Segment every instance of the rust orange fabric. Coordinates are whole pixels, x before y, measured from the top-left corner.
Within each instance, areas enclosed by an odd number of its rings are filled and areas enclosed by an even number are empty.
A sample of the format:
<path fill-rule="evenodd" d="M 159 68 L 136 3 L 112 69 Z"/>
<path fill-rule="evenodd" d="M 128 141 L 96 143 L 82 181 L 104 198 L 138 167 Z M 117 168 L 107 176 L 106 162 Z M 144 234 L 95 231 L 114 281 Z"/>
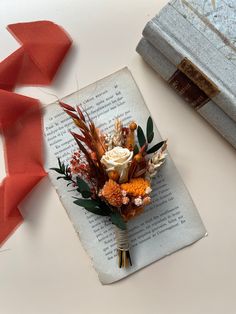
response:
<path fill-rule="evenodd" d="M 18 205 L 31 190 L 46 174 L 43 167 L 43 146 L 42 113 L 39 101 L 35 99 L 17 94 L 12 92 L 17 85 L 47 85 L 51 83 L 60 65 L 72 43 L 69 37 L 61 27 L 49 21 L 36 21 L 38 22 L 20 23 L 9 25 L 8 29 L 20 43 L 21 47 L 0 63 L 0 131 L 4 137 L 6 172 L 7 174 L 0 186 L 0 246 L 5 241 L 23 220 L 19 210 Z"/>

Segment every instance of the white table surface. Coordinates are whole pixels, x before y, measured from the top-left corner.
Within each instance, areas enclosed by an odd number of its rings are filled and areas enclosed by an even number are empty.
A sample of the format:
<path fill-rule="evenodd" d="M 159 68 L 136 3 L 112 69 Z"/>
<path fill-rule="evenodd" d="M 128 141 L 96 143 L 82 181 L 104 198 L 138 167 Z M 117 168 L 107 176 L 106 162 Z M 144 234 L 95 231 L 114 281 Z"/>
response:
<path fill-rule="evenodd" d="M 123 313 L 152 313 L 209 314 L 236 313 L 236 151 L 196 113 L 176 95 L 158 75 L 145 64 L 135 50 L 145 24 L 168 1 L 164 0 L 34 0 L 0 0 L 0 59 L 5 58 L 19 46 L 5 28 L 9 23 L 47 19 L 62 25 L 71 35 L 74 41 L 74 45 L 63 65 L 53 85 L 48 88 L 23 88 L 16 90 L 26 95 L 38 98 L 46 104 L 55 99 L 44 92 L 51 92 L 61 97 L 74 91 L 78 86 L 82 87 L 99 79 L 127 65 L 131 70 L 142 92 L 147 104 L 163 137 L 169 139 L 169 151 L 190 192 L 210 235 L 193 245 L 155 263 L 124 280 L 109 286 L 101 285 L 88 257 L 84 251 L 65 212 L 47 177 L 26 198 L 20 207 L 26 220 L 0 249 L 0 314 L 26 314 Z M 1 152 L 1 177 L 4 177 L 3 156 Z"/>

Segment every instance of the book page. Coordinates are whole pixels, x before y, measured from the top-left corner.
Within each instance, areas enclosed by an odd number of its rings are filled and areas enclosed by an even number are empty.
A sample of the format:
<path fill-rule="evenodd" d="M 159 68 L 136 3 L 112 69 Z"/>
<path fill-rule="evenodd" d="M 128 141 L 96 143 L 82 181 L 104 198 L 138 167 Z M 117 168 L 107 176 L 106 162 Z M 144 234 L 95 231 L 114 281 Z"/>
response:
<path fill-rule="evenodd" d="M 49 175 L 84 247 L 91 258 L 100 280 L 104 285 L 123 278 L 155 261 L 180 249 L 198 240 L 206 235 L 206 231 L 188 192 L 169 155 L 164 165 L 152 183 L 152 202 L 141 215 L 128 222 L 128 229 L 130 245 L 130 250 L 133 266 L 126 269 L 119 269 L 118 264 L 114 228 L 108 217 L 97 216 L 81 208 L 73 203 L 73 197 L 78 197 L 79 193 L 66 186 L 66 180 L 57 180 L 58 174 L 53 171 L 49 171 Z M 119 117 L 125 125 L 134 120 L 141 126 L 145 128 L 147 119 L 150 114 L 145 104 L 142 96 L 129 70 L 125 68 L 105 78 L 63 99 L 65 103 L 72 105 L 81 104 L 102 131 L 109 132 L 113 131 L 114 120 Z M 56 103 L 45 107 L 44 124 L 44 129 L 46 141 L 46 169 L 57 166 L 57 158 L 68 164 L 72 154 L 77 149 L 76 144 L 69 130 L 76 131 L 76 127 L 70 117 Z M 153 143 L 160 141 L 161 137 L 156 127 L 154 127 L 155 137 Z"/>

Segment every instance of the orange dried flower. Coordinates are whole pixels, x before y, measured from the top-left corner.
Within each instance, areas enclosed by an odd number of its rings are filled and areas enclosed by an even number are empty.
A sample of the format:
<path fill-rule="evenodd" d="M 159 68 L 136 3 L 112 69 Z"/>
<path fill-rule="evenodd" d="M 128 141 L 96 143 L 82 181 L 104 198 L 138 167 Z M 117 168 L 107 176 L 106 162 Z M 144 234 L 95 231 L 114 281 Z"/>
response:
<path fill-rule="evenodd" d="M 146 193 L 146 189 L 151 186 L 150 185 L 149 181 L 144 179 L 145 178 L 133 178 L 135 179 L 131 179 L 129 182 L 121 184 L 121 189 L 126 191 L 127 193 L 128 194 L 135 197 L 138 196 L 144 196 Z"/>
<path fill-rule="evenodd" d="M 120 207 L 122 204 L 122 197 L 121 188 L 119 184 L 114 181 L 110 179 L 106 182 L 102 189 L 102 196 L 106 199 L 109 204 L 115 207 Z"/>

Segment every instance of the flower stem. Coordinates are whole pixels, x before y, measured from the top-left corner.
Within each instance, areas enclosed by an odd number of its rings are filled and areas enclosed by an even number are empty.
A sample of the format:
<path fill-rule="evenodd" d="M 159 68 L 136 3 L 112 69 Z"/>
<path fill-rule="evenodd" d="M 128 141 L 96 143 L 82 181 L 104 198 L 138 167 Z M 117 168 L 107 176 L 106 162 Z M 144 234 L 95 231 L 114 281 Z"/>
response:
<path fill-rule="evenodd" d="M 118 262 L 119 268 L 127 268 L 130 266 L 132 266 L 131 256 L 130 255 L 129 248 L 128 233 L 127 229 L 123 230 L 115 226 L 115 232 L 117 245 L 118 255 Z"/>

